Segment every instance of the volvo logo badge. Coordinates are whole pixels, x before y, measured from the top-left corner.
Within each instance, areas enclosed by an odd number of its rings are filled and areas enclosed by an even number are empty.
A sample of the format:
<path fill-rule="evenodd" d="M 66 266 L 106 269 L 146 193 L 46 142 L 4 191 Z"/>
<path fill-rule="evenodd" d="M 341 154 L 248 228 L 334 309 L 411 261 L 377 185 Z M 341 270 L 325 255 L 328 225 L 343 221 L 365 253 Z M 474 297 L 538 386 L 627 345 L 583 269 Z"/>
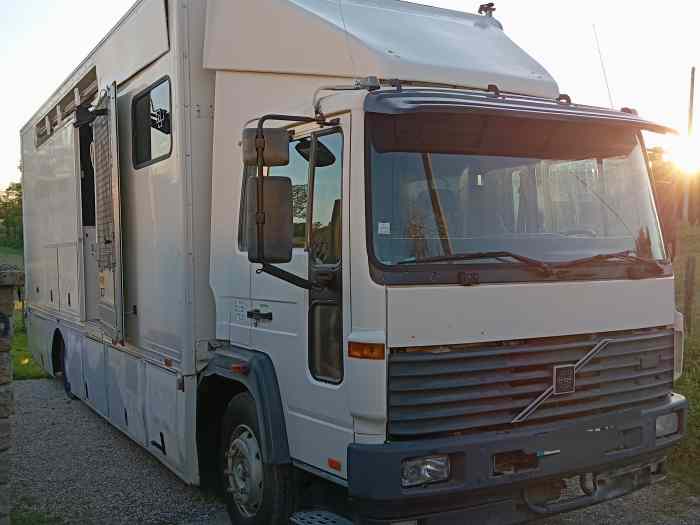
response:
<path fill-rule="evenodd" d="M 555 396 L 575 393 L 575 377 L 576 369 L 574 364 L 555 366 L 553 369 L 553 394 Z"/>
<path fill-rule="evenodd" d="M 575 392 L 575 379 L 576 373 L 582 369 L 605 348 L 611 343 L 617 342 L 617 339 L 603 339 L 596 344 L 589 352 L 576 363 L 558 366 L 554 367 L 552 384 L 514 418 L 511 423 L 514 424 L 523 422 L 544 403 L 553 396 L 557 395 L 570 394 Z"/>

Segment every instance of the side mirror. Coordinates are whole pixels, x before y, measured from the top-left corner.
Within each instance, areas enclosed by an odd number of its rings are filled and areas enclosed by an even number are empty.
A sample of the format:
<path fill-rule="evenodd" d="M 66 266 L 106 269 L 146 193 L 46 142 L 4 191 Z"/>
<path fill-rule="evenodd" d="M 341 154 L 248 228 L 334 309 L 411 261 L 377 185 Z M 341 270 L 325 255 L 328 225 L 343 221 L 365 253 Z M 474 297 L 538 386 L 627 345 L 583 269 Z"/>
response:
<path fill-rule="evenodd" d="M 255 263 L 289 263 L 292 258 L 293 243 L 292 186 L 291 179 L 287 177 L 280 177 L 268 176 L 259 178 L 253 177 L 249 178 L 246 184 L 246 209 L 248 252 L 249 261 Z M 259 186 L 262 190 L 263 201 L 261 209 L 262 229 L 263 227 L 262 244 L 258 244 L 258 209 L 257 205 Z"/>
<path fill-rule="evenodd" d="M 322 142 L 317 141 L 316 145 L 315 160 L 315 168 L 321 168 L 331 166 L 335 164 L 336 158 L 332 151 L 325 146 Z M 311 142 L 308 138 L 304 138 L 299 141 L 295 147 L 295 149 L 307 162 L 311 162 L 311 151 L 312 147 Z"/>
<path fill-rule="evenodd" d="M 290 135 L 288 130 L 277 128 L 264 128 L 264 135 L 263 166 L 269 167 L 276 166 L 285 166 L 289 164 L 289 149 Z M 243 130 L 242 145 L 243 161 L 245 166 L 257 166 L 257 150 L 256 146 L 257 134 L 257 128 L 247 128 Z"/>

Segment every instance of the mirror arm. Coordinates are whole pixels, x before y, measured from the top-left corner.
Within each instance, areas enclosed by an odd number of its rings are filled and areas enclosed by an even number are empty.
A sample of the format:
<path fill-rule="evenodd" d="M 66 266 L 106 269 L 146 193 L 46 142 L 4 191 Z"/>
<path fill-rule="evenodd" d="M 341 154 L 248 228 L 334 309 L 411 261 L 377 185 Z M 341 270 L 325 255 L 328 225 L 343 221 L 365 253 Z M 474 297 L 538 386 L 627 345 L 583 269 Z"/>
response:
<path fill-rule="evenodd" d="M 338 125 L 339 119 L 326 120 L 323 116 L 316 117 L 300 116 L 277 114 L 269 114 L 263 116 L 258 119 L 257 129 L 258 133 L 258 137 L 262 137 L 265 122 L 269 120 L 276 121 L 303 123 L 317 123 L 322 126 L 333 126 Z"/>
<path fill-rule="evenodd" d="M 261 267 L 256 270 L 256 274 L 265 273 L 271 275 L 303 289 L 308 290 L 319 286 L 307 279 L 305 279 L 285 270 L 273 265 L 263 263 Z"/>

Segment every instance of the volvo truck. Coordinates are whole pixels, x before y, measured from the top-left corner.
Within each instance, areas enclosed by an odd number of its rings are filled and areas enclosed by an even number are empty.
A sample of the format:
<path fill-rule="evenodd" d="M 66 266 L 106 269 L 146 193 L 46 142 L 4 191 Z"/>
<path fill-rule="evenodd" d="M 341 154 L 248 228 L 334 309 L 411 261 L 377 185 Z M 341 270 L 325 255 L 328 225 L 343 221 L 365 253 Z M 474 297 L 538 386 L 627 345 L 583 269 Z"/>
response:
<path fill-rule="evenodd" d="M 234 524 L 339 523 L 426 525 L 473 522 L 511 524 L 572 510 L 628 494 L 663 478 L 668 451 L 684 437 L 688 404 L 673 388 L 682 371 L 683 322 L 675 307 L 673 271 L 660 229 L 643 134 L 673 132 L 632 112 L 592 107 L 562 93 L 549 72 L 508 38 L 488 3 L 476 15 L 390 0 L 140 0 L 44 103 L 21 131 L 28 346 L 47 372 L 60 378 L 68 395 L 81 400 L 156 457 L 187 484 L 220 486 Z"/>

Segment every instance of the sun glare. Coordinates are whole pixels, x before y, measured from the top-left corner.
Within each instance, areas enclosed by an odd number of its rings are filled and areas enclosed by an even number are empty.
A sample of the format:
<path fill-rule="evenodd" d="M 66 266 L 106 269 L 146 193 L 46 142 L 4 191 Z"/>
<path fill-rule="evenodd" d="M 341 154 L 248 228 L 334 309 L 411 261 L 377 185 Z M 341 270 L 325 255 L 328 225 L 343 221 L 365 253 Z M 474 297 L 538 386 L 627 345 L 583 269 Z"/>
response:
<path fill-rule="evenodd" d="M 696 134 L 692 136 L 681 136 L 675 137 L 673 141 L 668 145 L 666 156 L 672 162 L 687 175 L 696 175 L 700 170 L 700 140 Z"/>

